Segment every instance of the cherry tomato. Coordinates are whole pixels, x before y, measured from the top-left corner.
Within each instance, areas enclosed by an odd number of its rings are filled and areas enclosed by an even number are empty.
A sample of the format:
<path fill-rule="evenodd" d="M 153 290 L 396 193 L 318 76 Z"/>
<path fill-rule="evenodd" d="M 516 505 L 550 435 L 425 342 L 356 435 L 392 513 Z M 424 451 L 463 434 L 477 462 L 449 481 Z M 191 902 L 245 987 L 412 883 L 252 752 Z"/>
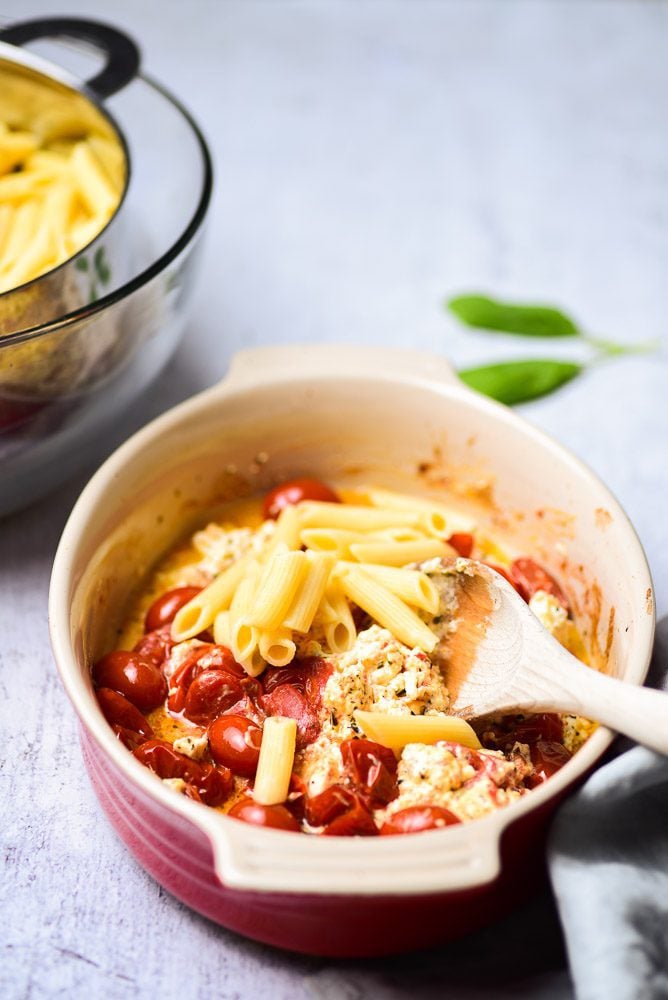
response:
<path fill-rule="evenodd" d="M 474 545 L 474 538 L 472 534 L 468 533 L 453 533 L 447 540 L 449 545 L 453 547 L 461 557 L 470 558 Z"/>
<path fill-rule="evenodd" d="M 261 706 L 265 713 L 270 716 L 278 715 L 295 719 L 297 723 L 297 749 L 301 749 L 316 740 L 320 732 L 320 723 L 316 709 L 306 699 L 296 686 L 290 683 L 286 683 L 274 688 L 271 692 L 260 699 Z"/>
<path fill-rule="evenodd" d="M 350 810 L 355 804 L 357 797 L 356 793 L 340 784 L 333 784 L 317 795 L 306 797 L 304 804 L 304 816 L 309 825 L 315 827 L 325 826 L 338 816 Z"/>
<path fill-rule="evenodd" d="M 262 805 L 249 798 L 244 798 L 234 805 L 227 814 L 232 817 L 247 823 L 260 826 L 299 832 L 299 824 L 286 807 L 282 805 Z"/>
<path fill-rule="evenodd" d="M 169 656 L 175 643 L 171 636 L 171 627 L 167 625 L 161 628 L 147 633 L 138 641 L 134 647 L 134 651 L 146 659 L 151 661 L 156 667 L 161 667 Z"/>
<path fill-rule="evenodd" d="M 239 679 L 226 671 L 215 669 L 208 669 L 199 674 L 193 681 L 188 689 L 183 710 L 185 717 L 199 725 L 207 725 L 242 699 L 244 695 L 244 691 Z"/>
<path fill-rule="evenodd" d="M 265 671 L 261 679 L 264 693 L 269 694 L 278 687 L 284 684 L 290 684 L 303 694 L 308 702 L 315 707 L 319 709 L 322 699 L 322 692 L 333 670 L 333 664 L 325 659 L 314 657 L 294 661 L 289 667 L 270 668 Z"/>
<path fill-rule="evenodd" d="M 146 742 L 148 737 L 137 732 L 119 725 L 113 725 L 112 728 L 119 741 L 128 749 L 132 752 L 139 746 Z"/>
<path fill-rule="evenodd" d="M 396 777 L 397 771 L 397 761 L 393 752 L 389 749 L 371 740 L 360 738 L 344 740 L 341 745 L 341 755 L 349 777 L 355 786 L 367 796 L 371 805 L 375 808 L 385 805 L 399 794 Z"/>
<path fill-rule="evenodd" d="M 133 651 L 118 650 L 106 654 L 94 665 L 92 673 L 95 682 L 99 687 L 110 688 L 123 695 L 143 712 L 151 711 L 163 702 L 167 694 L 167 683 L 162 673 L 152 662 Z"/>
<path fill-rule="evenodd" d="M 149 739 L 153 739 L 153 730 L 141 712 L 124 696 L 109 688 L 99 688 L 96 692 L 96 697 L 104 716 L 111 726 L 119 726 L 123 728 L 142 735 Z"/>
<path fill-rule="evenodd" d="M 356 796 L 352 808 L 338 816 L 325 826 L 321 833 L 326 836 L 373 836 L 378 835 L 379 831 L 374 821 L 372 814 L 360 797 Z"/>
<path fill-rule="evenodd" d="M 209 725 L 208 734 L 210 752 L 215 762 L 229 767 L 235 774 L 253 778 L 257 769 L 262 733 L 260 727 L 246 717 L 238 715 L 225 715 L 216 719 Z"/>
<path fill-rule="evenodd" d="M 540 740 L 529 747 L 534 768 L 534 772 L 527 781 L 528 787 L 535 787 L 556 773 L 572 756 L 562 743 Z"/>
<path fill-rule="evenodd" d="M 267 493 L 263 502 L 263 514 L 266 519 L 276 519 L 285 507 L 295 505 L 305 500 L 311 500 L 337 503 L 341 502 L 337 494 L 325 484 L 315 479 L 301 478 L 280 484 Z"/>
<path fill-rule="evenodd" d="M 177 713 L 183 710 L 189 688 L 196 677 L 205 670 L 212 668 L 224 671 L 242 679 L 247 676 L 241 666 L 235 660 L 230 650 L 220 645 L 206 644 L 195 648 L 184 660 L 180 666 L 171 677 L 168 705 L 169 710 Z"/>
<path fill-rule="evenodd" d="M 195 789 L 198 799 L 210 806 L 220 805 L 227 799 L 233 787 L 233 775 L 227 767 L 217 767 L 209 763 L 201 763 L 175 751 L 168 741 L 153 739 L 138 747 L 133 753 L 136 758 L 161 778 L 180 778 Z"/>
<path fill-rule="evenodd" d="M 380 835 L 399 835 L 416 833 L 431 829 L 441 828 L 459 823 L 459 818 L 446 808 L 435 806 L 414 806 L 396 812 L 385 821 L 380 831 Z"/>
<path fill-rule="evenodd" d="M 563 743 L 563 723 L 561 717 L 554 713 L 542 713 L 515 721 L 510 730 L 510 742 L 535 743 L 539 741 L 546 741 L 552 743 Z"/>
<path fill-rule="evenodd" d="M 535 593 L 540 590 L 547 592 L 556 598 L 566 611 L 570 611 L 569 602 L 561 588 L 554 578 L 542 567 L 529 557 L 522 557 L 517 559 L 512 563 L 510 571 L 511 580 L 522 597 L 528 602 Z"/>
<path fill-rule="evenodd" d="M 145 617 L 144 631 L 148 633 L 158 629 L 167 624 L 171 623 L 179 610 L 199 593 L 202 588 L 192 587 L 182 587 L 170 590 L 154 601 L 149 608 Z"/>

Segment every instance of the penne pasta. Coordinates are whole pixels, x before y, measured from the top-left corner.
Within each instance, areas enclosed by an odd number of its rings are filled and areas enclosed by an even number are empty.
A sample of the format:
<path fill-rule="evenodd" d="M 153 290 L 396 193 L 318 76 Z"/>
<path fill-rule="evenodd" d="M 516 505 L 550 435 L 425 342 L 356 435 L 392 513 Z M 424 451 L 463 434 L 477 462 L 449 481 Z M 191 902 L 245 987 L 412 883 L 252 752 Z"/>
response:
<path fill-rule="evenodd" d="M 260 634 L 258 647 L 260 655 L 264 661 L 274 666 L 285 666 L 293 660 L 296 652 L 296 645 L 291 636 L 290 628 L 280 628 L 271 632 L 264 632 Z"/>
<path fill-rule="evenodd" d="M 350 607 L 339 581 L 330 581 L 322 598 L 317 613 L 317 620 L 323 625 L 328 646 L 334 652 L 344 652 L 351 648 L 355 640 L 357 632 Z"/>
<path fill-rule="evenodd" d="M 349 558 L 351 544 L 365 541 L 369 537 L 363 533 L 328 527 L 302 529 L 300 536 L 301 542 L 309 548 L 317 552 L 330 553 L 340 558 Z"/>
<path fill-rule="evenodd" d="M 281 625 L 307 570 L 307 562 L 305 553 L 288 551 L 284 544 L 280 544 L 274 551 L 263 569 L 252 609 L 248 610 L 247 619 L 248 623 L 264 630 L 274 630 Z"/>
<path fill-rule="evenodd" d="M 471 749 L 479 749 L 481 745 L 476 733 L 464 719 L 455 716 L 429 715 L 414 716 L 406 715 L 392 715 L 385 713 L 356 710 L 354 716 L 357 723 L 367 737 L 394 751 L 398 755 L 405 746 L 411 743 L 432 744 L 442 740 L 460 744 Z"/>
<path fill-rule="evenodd" d="M 301 586 L 294 598 L 292 603 L 284 619 L 284 626 L 302 634 L 307 633 L 313 622 L 317 610 L 324 596 L 329 579 L 336 562 L 334 557 L 327 554 L 308 551 L 305 554 L 307 565 L 307 570 Z"/>
<path fill-rule="evenodd" d="M 340 576 L 342 588 L 347 597 L 369 614 L 376 622 L 390 631 L 399 640 L 410 647 L 417 647 L 429 653 L 436 645 L 438 638 L 408 605 L 385 587 L 366 575 L 363 570 L 356 566 L 351 566 L 343 571 Z"/>
<path fill-rule="evenodd" d="M 276 522 L 276 527 L 273 535 L 264 555 L 268 556 L 278 547 L 282 544 L 286 546 L 288 550 L 297 550 L 301 547 L 300 532 L 300 524 L 297 507 L 293 505 L 284 508 L 281 512 Z"/>
<path fill-rule="evenodd" d="M 297 726 L 295 719 L 276 716 L 265 719 L 258 763 L 253 790 L 253 797 L 256 802 L 265 805 L 274 805 L 284 802 L 288 795 L 295 754 Z"/>
<path fill-rule="evenodd" d="M 370 488 L 359 487 L 358 492 L 367 498 L 374 507 L 408 510 L 414 509 L 423 513 L 431 511 L 436 512 L 443 518 L 447 526 L 448 535 L 457 532 L 465 532 L 470 533 L 475 531 L 476 523 L 469 515 L 462 513 L 456 508 L 451 507 L 440 500 L 417 496 L 374 487 Z"/>
<path fill-rule="evenodd" d="M 218 613 L 214 619 L 213 628 L 213 634 L 215 643 L 222 645 L 229 648 L 231 644 L 230 631 L 230 617 L 229 610 L 225 610 Z"/>
<path fill-rule="evenodd" d="M 302 528 L 334 528 L 362 532 L 401 526 L 418 526 L 421 514 L 417 511 L 383 510 L 371 507 L 313 501 L 304 501 L 299 506 L 299 515 Z"/>
<path fill-rule="evenodd" d="M 179 642 L 192 638 L 211 625 L 219 611 L 229 609 L 235 591 L 251 561 L 249 557 L 245 557 L 228 568 L 183 607 L 177 613 L 172 624 L 171 635 L 174 641 Z"/>
<path fill-rule="evenodd" d="M 439 605 L 439 596 L 437 588 L 427 574 L 417 570 L 367 563 L 362 564 L 348 563 L 338 563 L 337 572 L 344 572 L 353 567 L 359 567 L 369 578 L 378 582 L 402 600 L 411 605 L 422 609 L 433 615 L 437 612 Z"/>
<path fill-rule="evenodd" d="M 456 551 L 446 543 L 436 538 L 423 538 L 425 539 L 405 542 L 390 542 L 374 541 L 351 544 L 350 551 L 356 561 L 368 563 L 377 563 L 395 567 L 402 567 L 414 562 L 418 562 L 437 557 L 443 558 L 456 556 Z"/>

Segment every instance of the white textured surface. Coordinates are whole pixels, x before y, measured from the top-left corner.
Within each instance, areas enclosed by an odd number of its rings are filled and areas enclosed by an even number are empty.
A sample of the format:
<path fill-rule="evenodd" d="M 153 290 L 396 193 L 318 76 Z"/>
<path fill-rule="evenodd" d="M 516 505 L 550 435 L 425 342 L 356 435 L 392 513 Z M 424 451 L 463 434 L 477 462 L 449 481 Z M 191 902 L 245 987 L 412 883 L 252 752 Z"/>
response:
<path fill-rule="evenodd" d="M 213 147 L 218 176 L 204 273 L 188 337 L 159 386 L 117 431 L 119 439 L 150 416 L 222 375 L 234 349 L 255 344 L 299 340 L 342 340 L 432 348 L 462 364 L 543 351 L 545 347 L 460 331 L 439 306 L 445 295 L 471 288 L 562 303 L 598 334 L 630 340 L 665 337 L 668 194 L 668 145 L 665 134 L 668 4 L 638 2 L 420 2 L 195 2 L 118 0 L 104 15 L 131 30 L 144 46 L 146 68 L 180 95 L 201 121 Z M 3 873 L 0 993 L 3 997 L 218 997 L 341 998 L 569 996 L 557 926 L 548 902 L 438 954 L 379 963 L 334 963 L 283 955 L 224 932 L 180 906 L 140 870 L 103 820 L 80 763 L 73 720 L 50 657 L 45 617 L 48 573 L 60 530 L 85 477 L 54 496 L 0 523 L 0 703 Z M 665 517 L 667 416 L 665 354 L 601 365 L 557 395 L 526 408 L 527 416 L 577 452 L 607 481 L 636 523 L 655 574 L 660 614 L 668 610 L 668 524 Z M 0 14 L 7 18 L 63 11 L 61 3 L 4 0 Z M 69 0 L 66 13 L 103 14 L 97 5 Z M 568 356 L 572 351 L 560 344 L 546 353 Z"/>

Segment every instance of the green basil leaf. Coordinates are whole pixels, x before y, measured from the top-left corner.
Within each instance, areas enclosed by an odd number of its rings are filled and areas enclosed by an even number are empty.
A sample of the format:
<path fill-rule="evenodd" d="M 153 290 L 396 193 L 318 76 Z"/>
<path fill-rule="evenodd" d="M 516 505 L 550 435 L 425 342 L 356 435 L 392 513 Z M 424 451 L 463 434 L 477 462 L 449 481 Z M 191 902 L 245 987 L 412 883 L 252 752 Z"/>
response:
<path fill-rule="evenodd" d="M 482 329 L 499 331 L 526 336 L 549 337 L 580 336 L 580 330 L 574 321 L 560 310 L 547 306 L 514 304 L 500 301 L 481 295 L 462 295 L 449 300 L 446 305 L 454 315 L 468 326 Z"/>
<path fill-rule="evenodd" d="M 551 393 L 581 373 L 583 366 L 578 363 L 541 359 L 500 363 L 462 370 L 458 373 L 463 382 L 475 390 L 510 406 L 532 400 Z"/>

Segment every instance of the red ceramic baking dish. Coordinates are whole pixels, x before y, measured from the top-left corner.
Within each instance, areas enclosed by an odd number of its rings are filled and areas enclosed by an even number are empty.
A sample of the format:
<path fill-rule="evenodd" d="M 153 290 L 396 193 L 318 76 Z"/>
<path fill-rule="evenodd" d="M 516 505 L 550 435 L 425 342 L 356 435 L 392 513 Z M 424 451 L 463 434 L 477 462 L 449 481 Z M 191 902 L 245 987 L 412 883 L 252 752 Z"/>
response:
<path fill-rule="evenodd" d="M 654 629 L 652 586 L 646 559 L 632 526 L 611 494 L 578 460 L 515 414 L 462 387 L 443 358 L 407 351 L 304 345 L 238 354 L 226 380 L 155 420 L 123 445 L 92 478 L 72 512 L 57 552 L 51 584 L 49 625 L 61 678 L 80 720 L 84 759 L 100 802 L 117 832 L 142 865 L 174 895 L 214 921 L 250 937 L 287 949 L 329 956 L 371 956 L 433 946 L 487 923 L 527 896 L 540 881 L 548 823 L 560 801 L 585 777 L 611 742 L 612 734 L 601 727 L 559 772 L 519 801 L 474 822 L 411 836 L 371 838 L 308 837 L 240 823 L 168 789 L 120 744 L 100 713 L 91 687 L 90 664 L 112 647 L 129 598 L 158 558 L 224 499 L 262 489 L 287 478 L 306 474 L 345 485 L 363 482 L 441 498 L 467 511 L 481 527 L 513 549 L 530 551 L 566 584 L 576 619 L 590 649 L 610 673 L 640 685 L 648 668 Z"/>

